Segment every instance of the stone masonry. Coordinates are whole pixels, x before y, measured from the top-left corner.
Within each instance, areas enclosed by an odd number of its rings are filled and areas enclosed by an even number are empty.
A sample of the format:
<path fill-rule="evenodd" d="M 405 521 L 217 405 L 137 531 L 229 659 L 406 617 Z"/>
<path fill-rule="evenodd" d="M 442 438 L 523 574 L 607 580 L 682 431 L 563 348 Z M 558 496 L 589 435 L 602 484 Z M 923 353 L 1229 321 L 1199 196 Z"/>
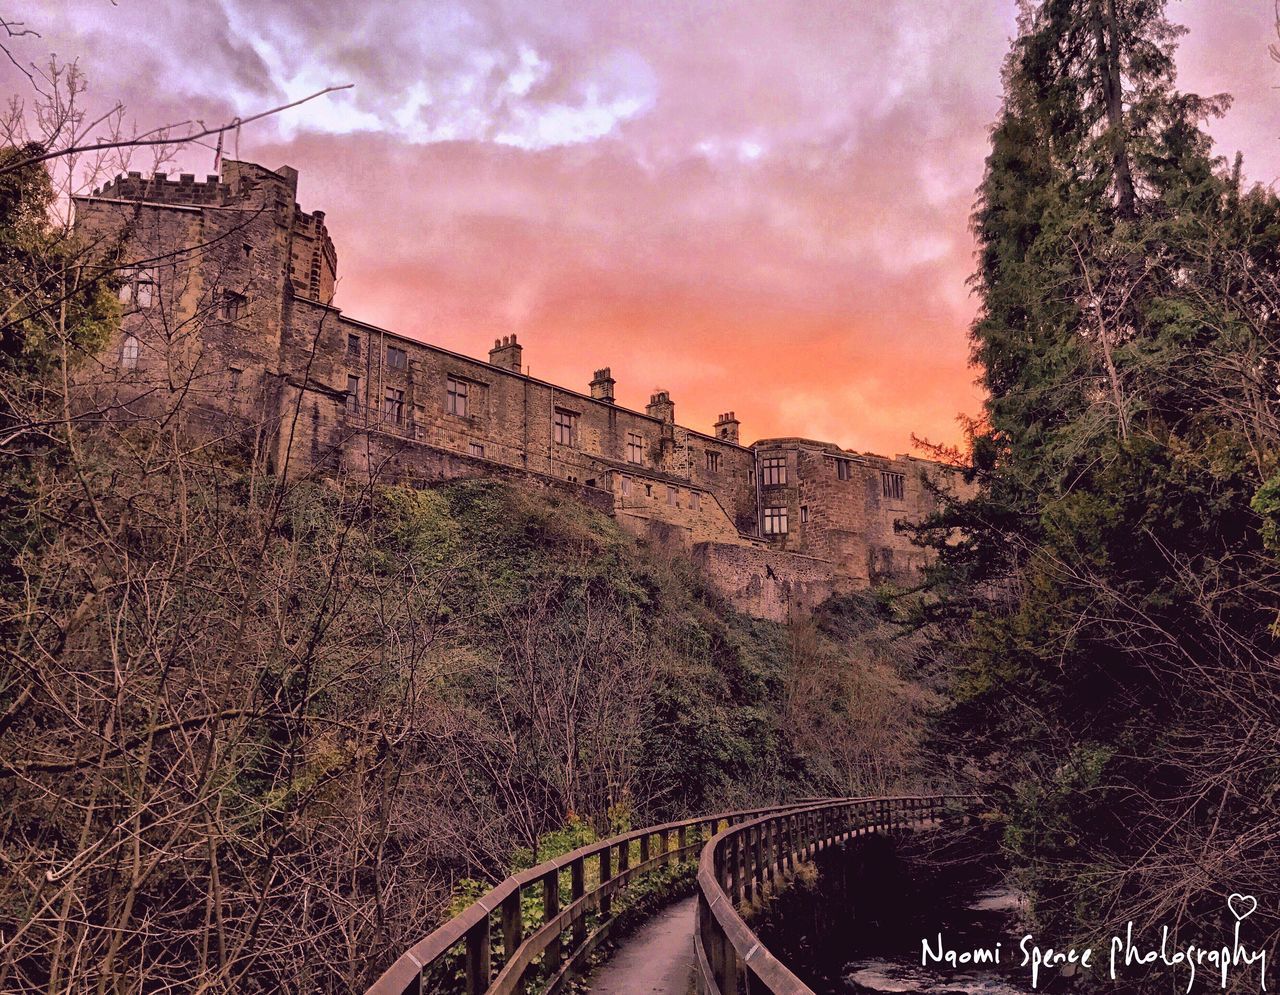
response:
<path fill-rule="evenodd" d="M 611 368 L 599 368 L 584 393 L 527 375 L 522 345 L 513 334 L 497 337 L 485 361 L 420 342 L 351 318 L 331 304 L 338 261 L 321 212 L 304 213 L 296 203 L 297 171 L 228 160 L 220 177 L 123 175 L 76 202 L 77 230 L 105 256 L 122 259 L 123 330 L 104 361 L 103 388 L 116 392 L 122 408 L 180 390 L 190 426 L 265 448 L 276 473 L 350 474 L 423 484 L 469 476 L 494 476 L 568 491 L 611 514 L 626 530 L 694 559 L 719 591 L 747 613 L 779 620 L 830 595 L 885 581 L 910 583 L 923 567 L 923 553 L 893 528 L 896 520 L 917 520 L 936 506 L 932 486 L 961 486 L 943 466 L 915 458 L 858 454 L 828 443 L 798 438 L 765 439 L 744 447 L 734 412 L 721 415 L 709 434 L 678 424 L 670 393 L 657 390 L 642 413 L 616 405 Z"/>

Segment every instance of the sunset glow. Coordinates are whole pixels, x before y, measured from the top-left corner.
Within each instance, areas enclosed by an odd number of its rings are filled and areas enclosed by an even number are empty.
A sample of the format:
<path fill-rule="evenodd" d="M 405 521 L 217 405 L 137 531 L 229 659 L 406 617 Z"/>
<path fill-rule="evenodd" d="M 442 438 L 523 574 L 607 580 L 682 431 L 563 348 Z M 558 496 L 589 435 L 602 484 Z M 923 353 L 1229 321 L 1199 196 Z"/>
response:
<path fill-rule="evenodd" d="M 671 391 L 681 423 L 707 430 L 718 412 L 735 409 L 746 439 L 799 434 L 885 454 L 911 452 L 910 434 L 956 442 L 956 416 L 980 408 L 965 332 L 975 307 L 965 283 L 973 268 L 968 219 L 998 104 L 1000 62 L 1015 24 L 1013 3 L 809 2 L 642 4 L 475 2 L 394 4 L 216 0 L 195 4 L 83 0 L 47 3 L 27 15 L 40 37 L 20 39 L 24 57 L 80 59 L 93 109 L 121 100 L 141 128 L 191 119 L 223 122 L 343 82 L 356 87 L 242 130 L 225 151 L 240 158 L 299 169 L 301 206 L 324 211 L 338 251 L 338 305 L 352 316 L 479 357 L 498 335 L 518 333 L 533 375 L 583 390 L 596 367 L 612 366 L 621 403 L 640 408 L 656 386 Z M 1272 14 L 1268 3 L 1196 1 L 1171 6 L 1170 15 L 1190 27 L 1180 58 L 1184 88 L 1237 96 L 1228 118 L 1211 126 L 1223 154 L 1244 151 L 1246 175 L 1268 184 L 1280 173 L 1280 70 L 1267 56 Z M 172 169 L 212 172 L 213 151 L 195 148 Z"/>

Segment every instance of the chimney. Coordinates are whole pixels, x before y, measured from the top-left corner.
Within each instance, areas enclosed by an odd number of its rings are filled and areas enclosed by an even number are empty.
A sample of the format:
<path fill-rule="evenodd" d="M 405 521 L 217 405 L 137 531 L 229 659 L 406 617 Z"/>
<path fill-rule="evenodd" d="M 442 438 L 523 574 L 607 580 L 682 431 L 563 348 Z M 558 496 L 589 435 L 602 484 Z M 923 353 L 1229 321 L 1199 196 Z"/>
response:
<path fill-rule="evenodd" d="M 590 384 L 590 396 L 595 399 L 601 400 L 611 404 L 614 403 L 614 393 L 615 381 L 611 376 L 611 371 L 609 366 L 595 371 L 594 378 Z"/>
<path fill-rule="evenodd" d="M 732 410 L 726 414 L 721 414 L 714 426 L 716 438 L 737 444 L 740 438 L 739 433 L 740 424 Z"/>
<path fill-rule="evenodd" d="M 668 424 L 674 424 L 674 404 L 670 399 L 668 392 L 660 390 L 654 393 L 646 407 L 646 413 Z"/>
<path fill-rule="evenodd" d="M 522 356 L 522 347 L 517 342 L 515 334 L 495 340 L 495 345 L 489 355 L 489 362 L 494 366 L 519 373 L 523 371 Z"/>

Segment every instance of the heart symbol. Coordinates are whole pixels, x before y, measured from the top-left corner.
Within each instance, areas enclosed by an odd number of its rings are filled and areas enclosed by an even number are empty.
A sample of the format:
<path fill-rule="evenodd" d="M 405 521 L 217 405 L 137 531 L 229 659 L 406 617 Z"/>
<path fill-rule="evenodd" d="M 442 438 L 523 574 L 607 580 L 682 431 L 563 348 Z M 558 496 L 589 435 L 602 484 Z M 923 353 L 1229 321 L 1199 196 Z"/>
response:
<path fill-rule="evenodd" d="M 1254 896 L 1234 893 L 1229 896 L 1228 905 L 1232 913 L 1238 921 L 1242 921 L 1255 911 L 1258 905 L 1257 900 Z M 1237 900 L 1239 900 L 1240 907 L 1243 908 L 1247 905 L 1247 911 L 1240 911 L 1237 907 Z"/>

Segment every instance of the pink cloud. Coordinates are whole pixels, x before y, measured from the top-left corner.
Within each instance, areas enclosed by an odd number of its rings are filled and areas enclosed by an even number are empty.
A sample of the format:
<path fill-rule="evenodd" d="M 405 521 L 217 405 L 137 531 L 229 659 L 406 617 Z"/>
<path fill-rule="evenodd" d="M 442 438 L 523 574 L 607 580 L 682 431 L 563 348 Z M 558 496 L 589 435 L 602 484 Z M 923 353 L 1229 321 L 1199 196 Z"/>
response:
<path fill-rule="evenodd" d="M 355 316 L 479 356 L 497 335 L 519 332 L 535 374 L 583 388 L 597 365 L 612 365 L 623 404 L 642 405 L 655 385 L 671 389 L 682 422 L 706 429 L 720 410 L 735 409 L 748 437 L 807 434 L 878 452 L 907 452 L 911 433 L 954 441 L 956 413 L 975 413 L 982 402 L 966 360 L 972 242 L 966 226 L 999 99 L 999 69 L 1013 25 L 1013 4 L 754 0 L 737 4 L 591 4 L 566 0 L 307 4 L 221 0 L 195 5 L 58 0 L 31 17 L 43 37 L 24 45 L 30 59 L 50 50 L 80 58 L 99 103 L 122 98 L 139 122 L 229 118 L 329 83 L 355 81 L 355 89 L 239 135 L 240 156 L 300 169 L 303 207 L 324 209 L 339 252 L 339 304 Z M 1182 48 L 1183 86 L 1207 92 L 1235 90 L 1237 106 L 1213 128 L 1223 151 L 1245 150 L 1247 174 L 1268 182 L 1280 173 L 1278 70 L 1266 57 L 1270 15 L 1265 5 L 1197 0 L 1173 9 L 1193 27 Z M 196 149 L 182 165 L 207 172 L 210 153 Z"/>

